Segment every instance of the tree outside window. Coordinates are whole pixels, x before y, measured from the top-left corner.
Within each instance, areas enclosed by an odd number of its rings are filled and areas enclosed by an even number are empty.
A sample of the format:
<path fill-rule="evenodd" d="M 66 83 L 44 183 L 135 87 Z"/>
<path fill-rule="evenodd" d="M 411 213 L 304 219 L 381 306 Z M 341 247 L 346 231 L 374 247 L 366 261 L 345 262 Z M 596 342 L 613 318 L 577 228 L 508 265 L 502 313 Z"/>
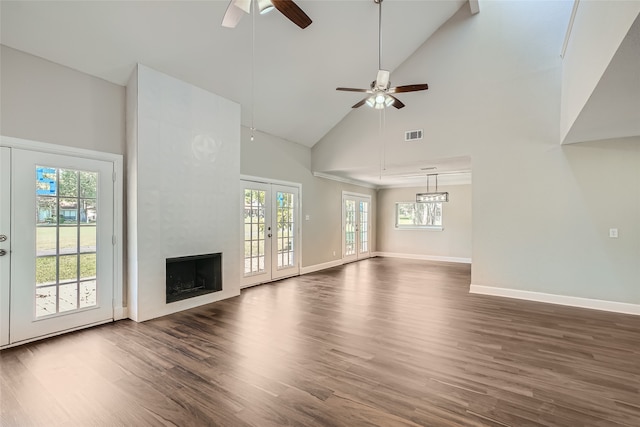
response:
<path fill-rule="evenodd" d="M 398 202 L 396 205 L 396 228 L 417 228 L 442 229 L 442 202 L 423 203 L 409 202 Z"/>

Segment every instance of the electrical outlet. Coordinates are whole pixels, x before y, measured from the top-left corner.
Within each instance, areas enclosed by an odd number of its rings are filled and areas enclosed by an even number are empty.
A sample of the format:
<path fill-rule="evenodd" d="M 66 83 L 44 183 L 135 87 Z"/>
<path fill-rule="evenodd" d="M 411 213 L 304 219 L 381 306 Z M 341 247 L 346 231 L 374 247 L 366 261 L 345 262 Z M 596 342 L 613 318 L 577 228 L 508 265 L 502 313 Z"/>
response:
<path fill-rule="evenodd" d="M 609 237 L 612 238 L 618 238 L 618 229 L 616 228 L 610 228 L 609 231 Z"/>
<path fill-rule="evenodd" d="M 336 254 L 336 251 L 333 251 L 333 255 L 335 258 Z"/>

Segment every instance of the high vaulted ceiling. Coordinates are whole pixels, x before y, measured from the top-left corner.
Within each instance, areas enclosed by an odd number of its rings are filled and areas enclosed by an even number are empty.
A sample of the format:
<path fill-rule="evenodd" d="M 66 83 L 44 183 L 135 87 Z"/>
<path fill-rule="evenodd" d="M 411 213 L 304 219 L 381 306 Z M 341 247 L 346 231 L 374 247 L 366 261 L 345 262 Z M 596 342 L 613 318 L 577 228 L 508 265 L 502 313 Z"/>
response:
<path fill-rule="evenodd" d="M 335 91 L 338 86 L 365 88 L 375 79 L 378 66 L 378 7 L 372 0 L 320 1 L 297 0 L 297 4 L 310 16 L 314 23 L 303 31 L 276 11 L 267 15 L 245 16 L 235 30 L 220 26 L 228 1 L 9 1 L 3 0 L 0 4 L 1 25 L 0 42 L 5 45 L 101 78 L 120 85 L 125 85 L 136 63 L 141 63 L 242 104 L 242 125 L 311 147 L 350 111 L 353 104 L 361 99 L 361 94 Z M 392 71 L 408 57 L 466 2 L 462 0 L 385 0 L 383 4 L 382 35 L 382 67 Z M 423 83 L 392 81 L 393 85 Z"/>

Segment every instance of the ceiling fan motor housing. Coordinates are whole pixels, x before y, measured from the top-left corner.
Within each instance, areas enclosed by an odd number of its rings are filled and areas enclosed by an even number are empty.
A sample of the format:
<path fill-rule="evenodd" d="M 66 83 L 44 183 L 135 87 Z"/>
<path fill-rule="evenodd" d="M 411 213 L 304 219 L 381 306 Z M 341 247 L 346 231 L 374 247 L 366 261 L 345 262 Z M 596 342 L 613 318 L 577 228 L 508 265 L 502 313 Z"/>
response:
<path fill-rule="evenodd" d="M 390 73 L 386 70 L 379 70 L 377 76 L 376 80 L 377 81 L 373 82 L 372 89 L 377 90 L 385 91 L 389 89 L 390 84 L 389 77 Z"/>

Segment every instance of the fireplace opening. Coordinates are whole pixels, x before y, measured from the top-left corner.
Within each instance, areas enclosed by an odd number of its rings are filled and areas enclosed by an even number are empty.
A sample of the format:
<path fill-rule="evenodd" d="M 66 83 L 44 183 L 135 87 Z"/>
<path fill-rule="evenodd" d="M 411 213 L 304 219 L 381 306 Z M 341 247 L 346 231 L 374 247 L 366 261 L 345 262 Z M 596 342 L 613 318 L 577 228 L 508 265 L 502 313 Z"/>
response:
<path fill-rule="evenodd" d="M 166 303 L 170 303 L 222 290 L 222 253 L 216 253 L 210 254 L 172 258 L 166 259 Z"/>

